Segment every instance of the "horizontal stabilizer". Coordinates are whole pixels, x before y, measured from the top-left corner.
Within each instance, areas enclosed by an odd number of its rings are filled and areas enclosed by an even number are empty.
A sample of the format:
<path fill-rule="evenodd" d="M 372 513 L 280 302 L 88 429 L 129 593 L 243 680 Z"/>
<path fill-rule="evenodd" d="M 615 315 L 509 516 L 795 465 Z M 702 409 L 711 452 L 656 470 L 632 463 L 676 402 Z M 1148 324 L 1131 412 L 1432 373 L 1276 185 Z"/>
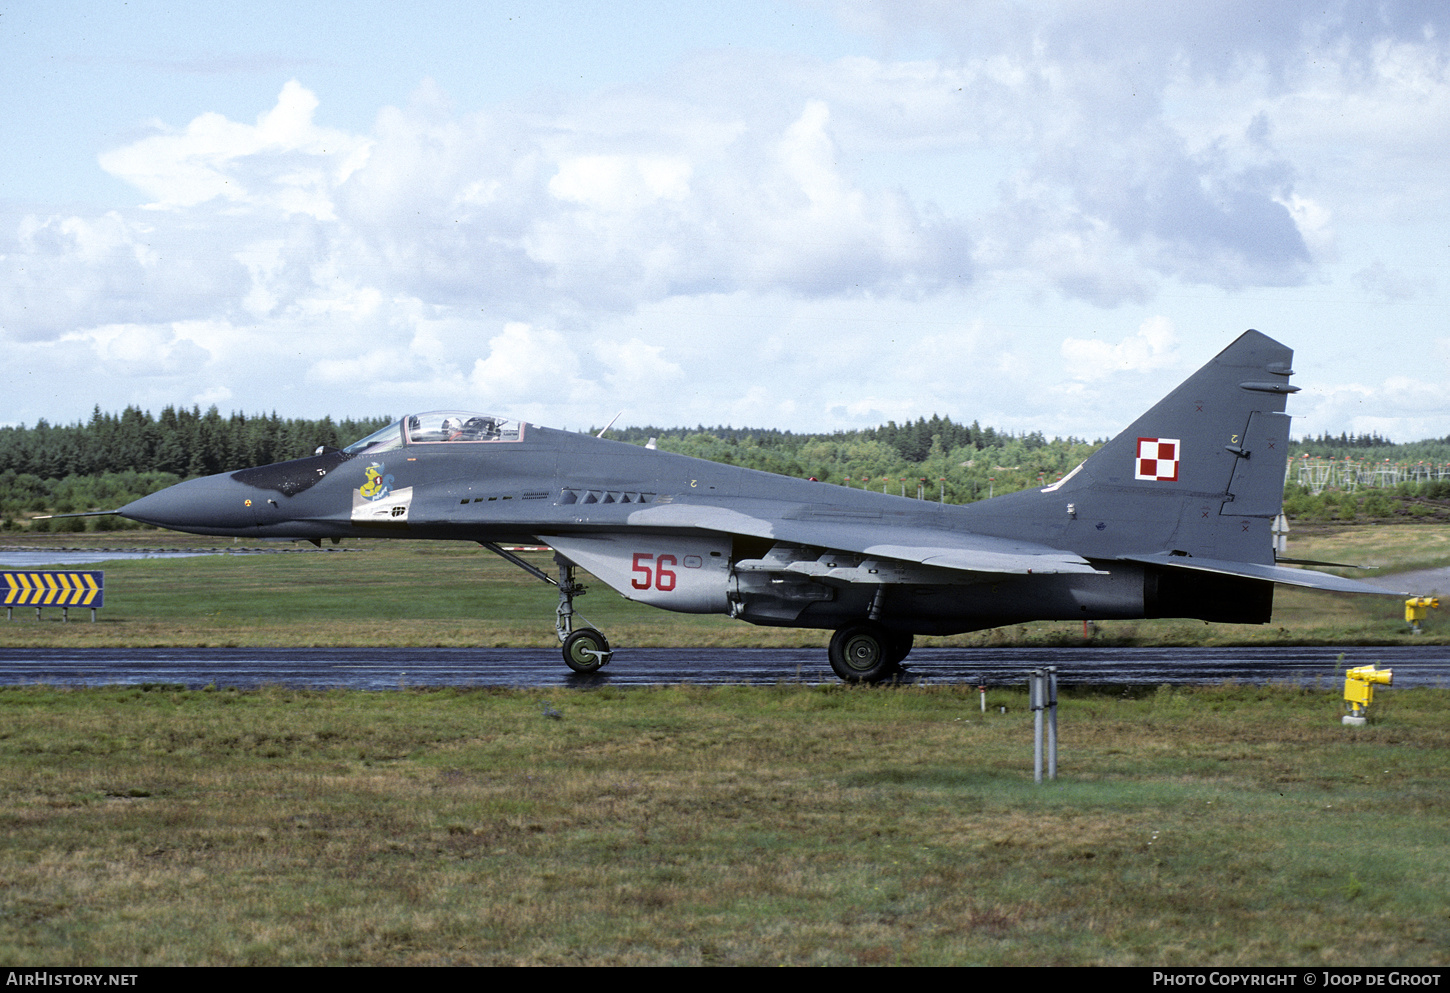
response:
<path fill-rule="evenodd" d="M 1379 568 L 1374 566 L 1367 566 L 1349 563 L 1342 563 L 1318 560 L 1283 557 L 1276 555 L 1275 559 L 1276 563 L 1285 563 L 1291 565 L 1299 565 L 1322 566 L 1335 568 L 1354 569 Z"/>
<path fill-rule="evenodd" d="M 1329 591 L 1363 594 L 1406 596 L 1410 594 L 1320 572 L 1274 565 L 1218 560 L 1195 557 L 1175 556 L 1167 553 L 1148 555 L 1129 555 L 1117 556 L 1122 560 L 1180 569 L 1271 581 L 1276 583 Z"/>

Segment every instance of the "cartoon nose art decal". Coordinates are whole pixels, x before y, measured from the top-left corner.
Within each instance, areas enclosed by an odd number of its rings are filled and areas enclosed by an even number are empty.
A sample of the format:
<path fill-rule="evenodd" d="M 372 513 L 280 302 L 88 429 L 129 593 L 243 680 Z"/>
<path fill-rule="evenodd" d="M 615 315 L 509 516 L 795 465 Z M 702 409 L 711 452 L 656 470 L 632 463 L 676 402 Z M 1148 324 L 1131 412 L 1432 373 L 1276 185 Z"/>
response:
<path fill-rule="evenodd" d="M 365 480 L 353 493 L 350 519 L 355 525 L 379 527 L 406 527 L 413 493 L 413 487 L 393 489 L 394 478 L 393 474 L 385 474 L 385 464 L 374 461 L 365 471 Z"/>
<path fill-rule="evenodd" d="M 372 501 L 384 499 L 391 494 L 394 478 L 392 474 L 383 475 L 385 467 L 384 463 L 374 462 L 364 470 L 366 479 L 358 491 L 365 499 Z"/>

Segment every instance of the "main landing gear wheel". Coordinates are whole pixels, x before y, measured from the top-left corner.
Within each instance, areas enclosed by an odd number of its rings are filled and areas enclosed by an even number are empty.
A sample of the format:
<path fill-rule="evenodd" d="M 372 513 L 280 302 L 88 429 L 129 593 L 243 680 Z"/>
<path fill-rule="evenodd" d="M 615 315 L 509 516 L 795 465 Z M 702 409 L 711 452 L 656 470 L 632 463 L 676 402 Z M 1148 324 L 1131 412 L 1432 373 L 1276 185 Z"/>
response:
<path fill-rule="evenodd" d="M 584 628 L 574 632 L 568 636 L 563 645 L 563 659 L 574 672 L 584 674 L 594 673 L 610 661 L 612 654 L 605 636 L 595 629 Z"/>
<path fill-rule="evenodd" d="M 876 683 L 896 673 L 900 661 L 910 649 L 911 636 L 896 635 L 875 624 L 865 623 L 840 629 L 832 637 L 828 651 L 829 662 L 839 677 L 848 682 Z"/>
<path fill-rule="evenodd" d="M 887 658 L 895 670 L 901 670 L 901 664 L 910 652 L 914 644 L 914 635 L 910 633 L 893 633 L 888 634 L 888 645 Z"/>

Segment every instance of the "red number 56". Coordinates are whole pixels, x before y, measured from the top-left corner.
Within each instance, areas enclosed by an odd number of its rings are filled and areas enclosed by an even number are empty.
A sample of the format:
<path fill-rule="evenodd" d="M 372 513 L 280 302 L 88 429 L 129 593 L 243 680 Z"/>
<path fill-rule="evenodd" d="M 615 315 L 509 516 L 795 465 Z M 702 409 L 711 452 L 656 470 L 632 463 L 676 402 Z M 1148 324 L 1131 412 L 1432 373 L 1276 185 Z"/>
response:
<path fill-rule="evenodd" d="M 675 556 L 666 554 L 658 556 L 657 564 L 653 570 L 648 562 L 656 557 L 651 553 L 634 553 L 631 571 L 636 574 L 631 580 L 631 586 L 636 589 L 644 590 L 652 587 L 663 592 L 673 591 L 676 586 L 676 574 L 672 569 L 679 562 Z"/>

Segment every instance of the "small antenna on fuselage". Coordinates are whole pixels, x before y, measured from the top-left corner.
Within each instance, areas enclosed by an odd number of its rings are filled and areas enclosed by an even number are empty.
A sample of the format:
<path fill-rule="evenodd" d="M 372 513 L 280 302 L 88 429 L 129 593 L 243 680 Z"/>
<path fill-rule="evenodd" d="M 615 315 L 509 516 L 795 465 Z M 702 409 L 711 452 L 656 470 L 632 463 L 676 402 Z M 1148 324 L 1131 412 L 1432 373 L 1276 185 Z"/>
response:
<path fill-rule="evenodd" d="M 623 413 L 623 409 L 617 413 L 605 427 L 600 431 L 596 437 L 603 438 L 605 434 L 613 425 Z"/>

